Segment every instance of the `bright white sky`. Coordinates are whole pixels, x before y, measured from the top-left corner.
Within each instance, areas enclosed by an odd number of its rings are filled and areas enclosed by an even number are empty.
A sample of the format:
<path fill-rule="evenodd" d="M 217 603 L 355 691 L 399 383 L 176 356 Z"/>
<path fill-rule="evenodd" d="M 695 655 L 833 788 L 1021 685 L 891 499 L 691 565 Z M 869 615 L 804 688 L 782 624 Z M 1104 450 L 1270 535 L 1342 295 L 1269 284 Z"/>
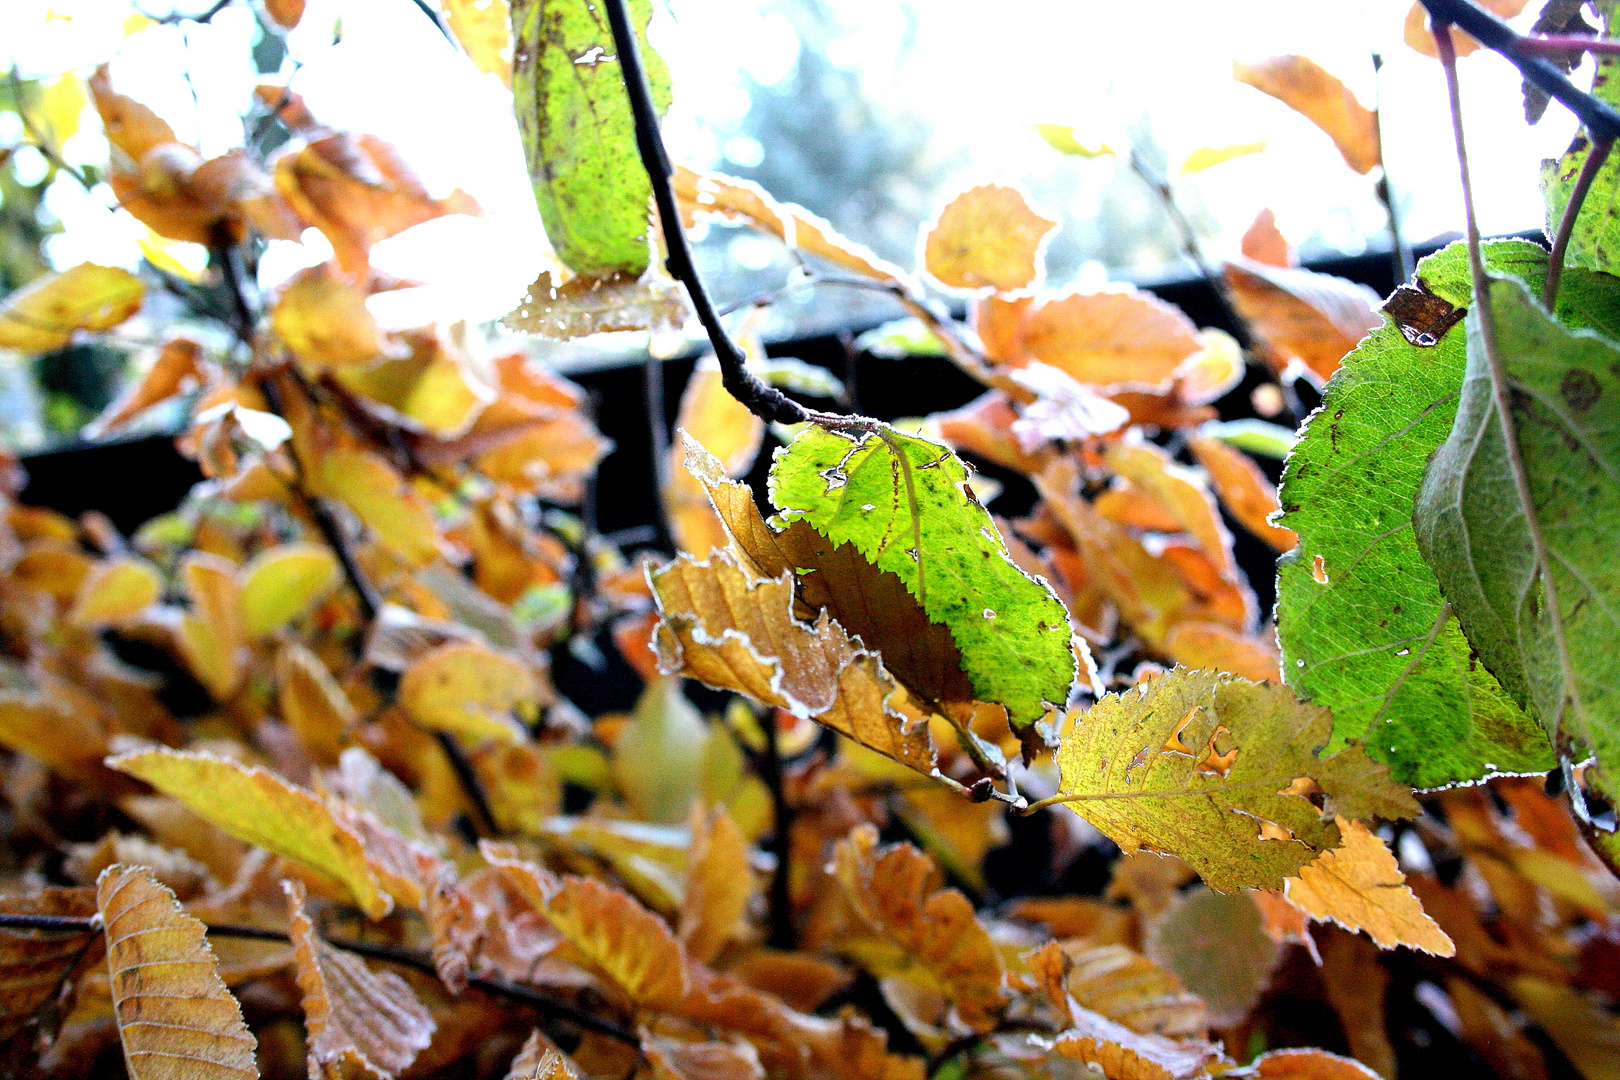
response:
<path fill-rule="evenodd" d="M 1271 206 L 1285 235 L 1353 251 L 1383 232 L 1383 215 L 1366 178 L 1350 173 L 1326 138 L 1285 107 L 1231 79 L 1231 61 L 1291 52 L 1309 54 L 1373 101 L 1372 50 L 1382 50 L 1386 153 L 1394 184 L 1413 200 L 1404 226 L 1414 241 L 1460 228 L 1462 220 L 1440 69 L 1399 41 L 1407 0 L 1326 3 L 1292 0 L 1161 0 L 1150 7 L 1095 0 L 926 0 L 908 52 L 902 0 L 822 0 L 850 31 L 835 45 L 834 61 L 861 64 L 871 92 L 934 121 L 933 156 L 959 167 L 963 184 L 1012 176 L 1038 187 L 1042 172 L 1083 171 L 1072 210 L 1087 217 L 1113 164 L 1078 162 L 1047 151 L 1025 126 L 1037 122 L 1075 123 L 1083 135 L 1121 146 L 1127 125 L 1146 115 L 1173 162 L 1198 147 L 1267 140 L 1266 152 L 1213 168 L 1188 182 L 1221 226 L 1213 248 L 1228 251 L 1259 208 Z M 441 285 L 449 302 L 490 318 L 505 312 L 542 265 L 547 247 L 525 181 L 509 94 L 453 51 L 409 0 L 309 0 L 304 21 L 288 42 L 299 69 L 292 84 L 325 124 L 373 132 L 396 143 L 432 188 L 464 187 L 484 204 L 486 219 L 444 219 L 387 241 L 375 254 L 379 266 Z M 243 0 L 204 26 L 154 26 L 124 37 L 129 0 L 3 0 L 0 4 L 0 60 L 36 77 L 89 69 L 114 55 L 114 85 L 153 106 L 208 156 L 237 144 L 254 76 L 245 57 L 254 30 Z M 756 13 L 756 0 L 669 0 L 654 28 L 655 42 L 674 70 L 677 103 L 665 129 L 675 157 L 708 165 L 747 103 L 741 73 L 770 84 L 790 75 L 797 46 L 785 19 Z M 1574 126 L 1555 104 L 1536 130 L 1523 123 L 1517 78 L 1505 62 L 1482 52 L 1463 61 L 1465 111 L 1483 227 L 1492 232 L 1538 226 L 1537 162 L 1566 145 Z M 47 202 L 68 230 L 50 241 L 49 258 L 60 267 L 84 260 L 134 266 L 143 229 L 111 206 L 110 190 L 87 194 L 65 177 L 54 185 Z M 276 243 L 261 274 L 268 286 L 321 253 Z M 71 160 L 102 163 L 106 148 L 93 121 L 64 150 Z M 28 154 L 17 154 L 12 168 L 38 168 Z M 0 130 L 0 146 L 15 141 L 18 132 Z M 343 41 L 330 44 L 339 19 Z"/>

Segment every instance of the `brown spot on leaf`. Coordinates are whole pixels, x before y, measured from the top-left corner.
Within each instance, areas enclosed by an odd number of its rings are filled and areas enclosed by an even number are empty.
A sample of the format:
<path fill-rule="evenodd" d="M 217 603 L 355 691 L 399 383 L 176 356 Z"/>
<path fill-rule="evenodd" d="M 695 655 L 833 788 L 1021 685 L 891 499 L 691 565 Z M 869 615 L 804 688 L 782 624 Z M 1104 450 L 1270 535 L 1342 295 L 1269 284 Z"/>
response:
<path fill-rule="evenodd" d="M 1601 396 L 1602 388 L 1596 377 L 1587 370 L 1576 368 L 1565 373 L 1560 384 L 1560 393 L 1571 409 L 1578 413 L 1583 413 L 1592 407 Z"/>

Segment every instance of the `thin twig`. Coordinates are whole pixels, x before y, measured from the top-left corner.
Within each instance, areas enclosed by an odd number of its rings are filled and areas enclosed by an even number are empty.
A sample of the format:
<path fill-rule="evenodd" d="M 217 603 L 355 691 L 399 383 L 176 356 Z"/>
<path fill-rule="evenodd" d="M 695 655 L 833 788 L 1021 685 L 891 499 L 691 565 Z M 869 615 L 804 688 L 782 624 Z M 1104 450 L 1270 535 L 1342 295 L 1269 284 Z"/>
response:
<path fill-rule="evenodd" d="M 1620 55 L 1620 40 L 1593 37 L 1581 35 L 1522 36 L 1516 48 L 1520 55 L 1537 57 L 1560 58 L 1573 54 L 1590 53 L 1594 55 Z"/>
<path fill-rule="evenodd" d="M 1460 89 L 1455 52 L 1447 23 L 1433 17 L 1434 39 L 1445 72 L 1461 181 L 1474 300 L 1473 311 L 1477 318 L 1483 355 L 1489 369 L 1492 394 L 1505 452 L 1544 593 L 1544 600 L 1563 677 L 1563 690 L 1549 728 L 1556 733 L 1562 729 L 1564 711 L 1573 690 L 1570 654 L 1548 547 L 1536 510 L 1536 503 L 1512 418 L 1511 387 L 1499 346 L 1491 291 L 1492 279 L 1487 276 L 1481 250 L 1481 237 L 1474 205 L 1461 113 Z"/>
<path fill-rule="evenodd" d="M 1552 245 L 1542 299 L 1549 312 L 1554 310 L 1570 241 L 1581 209 L 1592 185 L 1607 159 L 1613 145 L 1612 140 L 1590 139 L 1587 157 L 1583 163 L 1560 219 Z"/>
<path fill-rule="evenodd" d="M 628 1029 L 538 991 L 503 980 L 472 976 L 467 985 L 529 1004 L 556 1017 L 634 1046 L 640 1045 L 639 1037 Z M 335 938 L 325 938 L 328 945 L 374 960 L 409 967 L 429 975 L 436 975 L 437 970 L 432 958 L 414 951 L 393 946 Z M 100 915 L 79 917 L 0 913 L 0 929 L 53 931 L 90 933 L 102 930 Z M 263 928 L 228 924 L 205 924 L 207 933 L 216 936 L 290 944 L 288 933 Z"/>
<path fill-rule="evenodd" d="M 709 337 L 719 363 L 725 389 L 766 422 L 797 423 L 812 419 L 810 412 L 746 368 L 744 352 L 729 337 L 695 267 L 672 185 L 673 170 L 661 139 L 658 116 L 624 0 L 603 0 L 610 24 L 634 120 L 639 156 L 649 177 L 666 246 L 666 264 L 671 275 L 685 286 L 697 317 Z"/>
<path fill-rule="evenodd" d="M 1535 54 L 1535 47 L 1524 48 L 1526 40 L 1505 24 L 1467 0 L 1420 0 L 1428 11 L 1433 26 L 1454 24 L 1484 45 L 1503 56 L 1516 66 L 1525 80 L 1564 104 L 1581 120 L 1595 141 L 1600 138 L 1612 141 L 1620 137 L 1620 112 L 1588 93 L 1579 90 L 1554 63 Z"/>

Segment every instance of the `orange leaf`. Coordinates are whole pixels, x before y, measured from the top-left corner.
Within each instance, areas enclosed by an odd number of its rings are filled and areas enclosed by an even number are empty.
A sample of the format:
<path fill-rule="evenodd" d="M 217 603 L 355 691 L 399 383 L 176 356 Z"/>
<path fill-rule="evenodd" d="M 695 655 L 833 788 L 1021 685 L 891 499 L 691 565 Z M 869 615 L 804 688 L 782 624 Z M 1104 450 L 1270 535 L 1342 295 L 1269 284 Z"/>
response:
<path fill-rule="evenodd" d="M 642 1050 L 652 1068 L 653 1080 L 764 1080 L 765 1074 L 755 1049 L 747 1043 L 703 1042 L 685 1042 L 649 1035 L 642 1040 Z"/>
<path fill-rule="evenodd" d="M 518 859 L 512 846 L 485 842 L 479 846 L 486 859 L 579 953 L 587 964 L 620 988 L 638 1006 L 667 1010 L 676 1008 L 688 992 L 686 958 L 681 945 L 666 923 L 626 893 L 597 880 L 569 875 L 560 878 L 532 864 Z"/>
<path fill-rule="evenodd" d="M 1279 354 L 1273 362 L 1283 366 L 1291 359 L 1299 359 L 1319 382 L 1326 382 L 1345 357 L 1369 331 L 1381 325 L 1380 298 L 1365 286 L 1341 278 L 1300 269 L 1282 269 L 1255 263 L 1228 263 L 1224 274 L 1237 310 L 1263 340 Z"/>
<path fill-rule="evenodd" d="M 583 1080 L 583 1076 L 574 1064 L 537 1028 L 532 1032 L 509 1067 L 506 1080 Z"/>
<path fill-rule="evenodd" d="M 244 1023 L 240 1007 L 219 976 L 215 957 L 206 939 L 204 924 L 181 909 L 172 892 L 154 879 L 146 868 L 115 865 L 102 872 L 97 883 L 97 902 L 106 936 L 112 1007 L 131 1080 L 227 1080 L 259 1076 L 254 1057 L 256 1041 Z"/>
<path fill-rule="evenodd" d="M 695 805 L 691 817 L 692 840 L 677 932 L 689 956 L 699 963 L 712 964 L 742 921 L 756 887 L 747 841 L 723 806 L 708 812 Z"/>
<path fill-rule="evenodd" d="M 1059 223 L 1040 214 L 1030 206 L 1024 193 L 1015 188 L 991 184 L 971 188 L 952 198 L 923 237 L 923 251 L 927 272 L 944 286 L 963 289 L 991 288 L 1007 293 L 1032 285 L 1039 275 L 1038 260 L 1046 237 Z"/>
<path fill-rule="evenodd" d="M 316 934 L 314 925 L 304 911 L 305 889 L 295 881 L 282 881 L 289 912 L 289 938 L 294 949 L 294 972 L 302 997 L 307 1032 L 309 1073 L 312 1078 L 336 1080 L 362 1073 L 386 1080 L 408 1067 L 420 1051 L 430 1044 L 436 1023 L 403 979 L 392 972 L 373 972 L 356 955 L 331 947 Z"/>
<path fill-rule="evenodd" d="M 1414 1 L 1404 21 L 1403 38 L 1407 45 L 1422 55 L 1438 59 L 1438 54 L 1426 7 Z M 1479 0 L 1480 6 L 1504 20 L 1510 19 L 1522 12 L 1526 6 L 1528 0 Z M 1481 47 L 1475 38 L 1454 27 L 1450 31 L 1454 50 L 1458 57 L 1466 56 Z"/>
<path fill-rule="evenodd" d="M 1109 1080 L 1187 1080 L 1208 1075 L 1204 1066 L 1221 1056 L 1216 1048 L 1202 1041 L 1179 1041 L 1156 1035 L 1135 1033 L 1123 1025 L 1076 1005 L 1071 1005 L 1070 1027 L 1050 1041 L 1033 1035 L 1032 1040 L 1064 1057 L 1085 1062 Z"/>
<path fill-rule="evenodd" d="M 1250 457 L 1218 439 L 1204 436 L 1191 436 L 1188 447 L 1209 475 L 1211 484 L 1228 512 L 1253 534 L 1280 553 L 1292 550 L 1298 543 L 1297 534 L 1292 530 L 1271 524 L 1268 517 L 1280 509 L 1276 489 Z"/>
<path fill-rule="evenodd" d="M 1377 1080 L 1379 1075 L 1357 1060 L 1314 1049 L 1285 1049 L 1268 1052 L 1255 1059 L 1253 1065 L 1260 1080 Z"/>
<path fill-rule="evenodd" d="M 289 30 L 297 27 L 304 13 L 306 0 L 265 0 L 265 11 L 280 28 Z"/>
<path fill-rule="evenodd" d="M 1033 358 L 1064 371 L 1080 382 L 1091 386 L 1138 389 L 1158 392 L 1167 391 L 1183 362 L 1203 348 L 1195 326 L 1178 308 L 1132 287 L 1116 287 L 1100 292 L 1069 291 L 1038 296 L 1025 312 L 1015 336 L 1014 354 L 997 357 L 1017 367 Z"/>
<path fill-rule="evenodd" d="M 102 63 L 87 81 L 93 101 L 103 123 L 108 140 L 132 162 L 138 162 L 152 149 L 162 144 L 178 142 L 171 127 L 146 106 L 112 89 L 108 65 Z"/>
<path fill-rule="evenodd" d="M 1424 911 L 1420 902 L 1408 887 L 1391 850 L 1359 821 L 1337 818 L 1343 845 L 1322 853 L 1285 884 L 1285 897 L 1316 920 L 1334 922 L 1353 932 L 1364 931 L 1383 949 L 1403 945 L 1439 956 L 1452 956 L 1457 952 L 1452 941 Z"/>
<path fill-rule="evenodd" d="M 1294 266 L 1294 258 L 1292 249 L 1276 225 L 1274 212 L 1267 208 L 1261 210 L 1241 239 L 1241 253 L 1244 258 L 1252 262 L 1282 268 Z"/>
<path fill-rule="evenodd" d="M 1332 138 L 1347 163 L 1358 173 L 1367 174 L 1379 161 L 1379 137 L 1376 115 L 1360 103 L 1344 83 L 1307 56 L 1285 55 L 1262 60 L 1252 65 L 1234 61 L 1234 78 L 1276 98 L 1302 114 Z"/>
<path fill-rule="evenodd" d="M 1156 500 L 1180 525 L 1180 529 L 1191 536 L 1223 577 L 1236 578 L 1237 569 L 1232 550 L 1232 539 L 1222 522 L 1213 500 L 1197 476 L 1177 465 L 1159 448 L 1150 443 L 1138 442 L 1133 444 L 1117 443 L 1108 448 L 1106 460 L 1109 467 Z"/>
<path fill-rule="evenodd" d="M 1273 629 L 1268 626 L 1258 633 L 1248 633 L 1220 623 L 1205 621 L 1188 621 L 1174 624 L 1165 635 L 1163 649 L 1166 656 L 1185 667 L 1201 668 L 1234 674 L 1258 682 L 1267 681 L 1281 685 L 1281 654 L 1275 643 Z"/>

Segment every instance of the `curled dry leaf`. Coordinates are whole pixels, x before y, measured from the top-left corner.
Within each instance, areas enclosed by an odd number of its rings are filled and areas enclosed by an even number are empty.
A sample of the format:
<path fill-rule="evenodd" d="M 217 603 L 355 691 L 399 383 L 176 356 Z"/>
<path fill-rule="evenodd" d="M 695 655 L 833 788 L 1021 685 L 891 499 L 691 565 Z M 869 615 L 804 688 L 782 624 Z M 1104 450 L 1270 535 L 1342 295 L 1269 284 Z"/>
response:
<path fill-rule="evenodd" d="M 1364 175 L 1380 162 L 1379 137 L 1376 114 L 1362 105 L 1344 83 L 1308 57 L 1296 55 L 1270 57 L 1252 65 L 1234 61 L 1234 78 L 1276 98 L 1305 116 L 1331 138 L 1349 166 Z"/>
<path fill-rule="evenodd" d="M 653 1080 L 762 1080 L 766 1075 L 756 1050 L 750 1044 L 712 1041 L 704 1042 L 684 1042 L 656 1036 L 645 1036 L 642 1041 L 642 1050 L 652 1068 Z"/>
<path fill-rule="evenodd" d="M 923 236 L 923 256 L 928 274 L 947 287 L 974 290 L 988 287 L 1004 293 L 1034 285 L 1040 273 L 1038 262 L 1046 236 L 1059 224 L 1034 210 L 1021 190 L 1008 186 L 989 184 L 972 187 L 952 198 Z"/>
<path fill-rule="evenodd" d="M 49 274 L 9 294 L 0 305 L 0 347 L 30 352 L 43 352 L 61 348 L 70 343 L 77 331 L 105 331 L 125 321 L 140 308 L 144 295 L 144 285 L 139 278 L 124 269 L 85 262 L 63 272 Z"/>
<path fill-rule="evenodd" d="M 125 1062 L 132 1080 L 228 1080 L 259 1076 L 254 1057 L 256 1041 L 246 1026 L 239 1005 L 221 979 L 202 923 L 181 909 L 172 892 L 143 868 L 115 865 L 102 872 L 97 884 L 97 904 L 105 933 L 113 1012 L 123 1045 Z"/>
<path fill-rule="evenodd" d="M 8 1040 L 23 1027 L 35 1013 L 52 1002 L 75 967 L 85 960 L 96 943 L 95 930 L 26 930 L 7 928 L 0 931 L 0 1041 Z M 0 914 L 88 917 L 97 911 L 94 889 L 47 887 L 37 890 L 0 897 Z"/>
<path fill-rule="evenodd" d="M 1277 888 L 1320 852 L 1340 843 L 1341 833 L 1304 794 L 1296 794 L 1299 777 L 1310 777 L 1345 813 L 1353 806 L 1379 815 L 1412 816 L 1419 810 L 1408 789 L 1398 786 L 1356 746 L 1322 759 L 1317 756 L 1332 726 L 1327 710 L 1298 701 L 1290 690 L 1207 673 L 1180 669 L 1154 677 L 1122 695 L 1107 695 L 1077 720 L 1057 752 L 1064 802 L 1128 851 L 1145 849 L 1178 855 L 1194 867 L 1213 889 Z"/>
<path fill-rule="evenodd" d="M 937 889 L 938 869 L 930 859 L 908 843 L 878 849 L 876 828 L 863 824 L 836 846 L 831 869 L 842 887 L 844 899 L 858 920 L 855 940 L 846 939 L 843 948 L 882 975 L 918 967 L 937 990 L 952 1002 L 963 1023 L 975 1031 L 990 1031 L 1007 1006 L 1003 966 L 995 942 L 974 914 L 972 905 L 958 889 Z M 859 941 L 859 936 L 887 944 L 889 955 L 874 958 L 870 946 Z"/>
<path fill-rule="evenodd" d="M 1090 947 L 1090 942 L 1078 940 L 1067 942 L 1051 942 L 1023 958 L 1062 1017 L 1068 1015 L 1070 998 L 1084 1008 L 1120 1023 L 1137 1033 L 1181 1037 L 1204 1037 L 1207 1025 L 1204 1001 L 1186 992 L 1179 977 L 1124 945 L 1113 944 Z"/>
<path fill-rule="evenodd" d="M 1384 324 L 1379 311 L 1382 299 L 1369 288 L 1345 279 L 1302 269 L 1278 268 L 1258 263 L 1228 263 L 1223 272 L 1236 309 L 1276 354 L 1271 361 L 1280 370 L 1294 359 L 1300 361 L 1319 383 L 1325 383 L 1346 356 L 1370 331 Z"/>
<path fill-rule="evenodd" d="M 399 684 L 399 703 L 416 723 L 433 730 L 452 732 L 473 739 L 492 738 L 515 742 L 523 741 L 525 734 L 512 714 L 531 719 L 540 699 L 540 686 L 531 667 L 521 659 L 473 642 L 451 642 L 419 655 L 406 670 Z"/>
<path fill-rule="evenodd" d="M 197 342 L 184 338 L 174 338 L 163 345 L 152 365 L 140 379 L 130 384 L 85 430 L 85 438 L 98 438 L 125 424 L 152 406 L 182 392 L 190 382 L 201 379 L 202 348 Z"/>
<path fill-rule="evenodd" d="M 505 1080 L 583 1080 L 583 1076 L 573 1062 L 554 1045 L 540 1030 L 536 1029 L 532 1032 L 509 1067 Z"/>
<path fill-rule="evenodd" d="M 1407 885 L 1394 856 L 1384 842 L 1359 821 L 1338 818 L 1337 822 L 1343 841 L 1342 846 L 1322 853 L 1287 882 L 1285 892 L 1288 901 L 1318 921 L 1331 921 L 1351 931 L 1363 931 L 1384 950 L 1403 945 L 1439 956 L 1455 956 L 1456 946 L 1433 919 L 1424 912 L 1421 902 Z"/>
<path fill-rule="evenodd" d="M 1162 1036 L 1138 1033 L 1101 1015 L 1072 1004 L 1068 1028 L 1051 1040 L 1031 1035 L 1031 1042 L 1066 1058 L 1083 1062 L 1108 1080 L 1189 1080 L 1208 1075 L 1205 1067 L 1221 1058 L 1220 1050 L 1201 1040 L 1175 1040 Z"/>
<path fill-rule="evenodd" d="M 685 951 L 667 924 L 625 892 L 597 880 L 569 875 L 559 877 L 518 858 L 512 846 L 485 841 L 479 846 L 484 857 L 519 895 L 544 916 L 550 925 L 567 940 L 587 965 L 605 976 L 639 1006 L 672 1011 L 686 996 L 689 987 Z"/>
<path fill-rule="evenodd" d="M 260 766 L 249 767 L 207 753 L 156 749 L 129 753 L 108 759 L 109 766 L 139 778 L 183 803 L 188 809 L 232 835 L 294 861 L 341 885 L 369 917 L 379 918 L 392 908 L 392 900 L 382 889 L 367 856 L 361 837 L 335 815 L 331 806 L 310 791 L 290 783 Z"/>
<path fill-rule="evenodd" d="M 313 1080 L 339 1080 L 359 1074 L 388 1080 L 407 1068 L 431 1041 L 436 1023 L 406 982 L 392 971 L 372 972 L 359 957 L 323 942 L 304 909 L 305 888 L 295 881 L 283 881 L 289 916 L 289 937 L 294 950 L 294 972 L 302 997 L 308 1041 L 309 1074 Z"/>
<path fill-rule="evenodd" d="M 552 270 L 543 271 L 528 291 L 522 303 L 502 320 L 511 329 L 555 340 L 569 340 L 603 333 L 628 331 L 671 332 L 680 330 L 691 315 L 683 287 L 652 266 L 637 276 L 620 271 L 606 276 L 576 275 L 559 284 Z"/>

